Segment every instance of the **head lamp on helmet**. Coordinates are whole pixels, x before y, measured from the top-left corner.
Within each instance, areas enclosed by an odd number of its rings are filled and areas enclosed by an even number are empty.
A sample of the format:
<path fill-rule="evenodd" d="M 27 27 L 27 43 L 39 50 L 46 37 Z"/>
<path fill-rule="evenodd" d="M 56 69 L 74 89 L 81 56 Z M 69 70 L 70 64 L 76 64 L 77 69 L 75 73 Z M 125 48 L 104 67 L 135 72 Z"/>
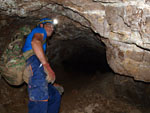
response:
<path fill-rule="evenodd" d="M 53 20 L 48 18 L 43 18 L 43 20 L 42 18 L 38 24 L 39 27 L 40 24 L 44 24 L 49 23 L 53 24 Z"/>

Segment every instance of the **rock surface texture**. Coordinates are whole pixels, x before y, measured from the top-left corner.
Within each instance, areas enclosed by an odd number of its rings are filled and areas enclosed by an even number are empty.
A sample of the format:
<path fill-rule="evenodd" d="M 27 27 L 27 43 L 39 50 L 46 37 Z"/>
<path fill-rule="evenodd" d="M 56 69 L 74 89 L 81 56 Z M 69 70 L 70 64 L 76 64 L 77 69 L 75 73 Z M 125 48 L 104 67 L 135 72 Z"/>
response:
<path fill-rule="evenodd" d="M 150 82 L 150 0 L 92 0 L 35 0 L 0 0 L 0 15 L 19 16 L 17 17 L 31 18 L 52 17 L 57 17 L 57 15 L 62 15 L 67 17 L 79 23 L 84 26 L 92 29 L 95 33 L 104 38 L 100 38 L 105 44 L 107 49 L 106 54 L 107 52 L 107 59 L 108 63 L 113 70 L 117 73 L 124 75 L 130 76 L 137 80 L 148 82 Z M 4 20 L 0 22 L 4 24 L 6 23 Z"/>

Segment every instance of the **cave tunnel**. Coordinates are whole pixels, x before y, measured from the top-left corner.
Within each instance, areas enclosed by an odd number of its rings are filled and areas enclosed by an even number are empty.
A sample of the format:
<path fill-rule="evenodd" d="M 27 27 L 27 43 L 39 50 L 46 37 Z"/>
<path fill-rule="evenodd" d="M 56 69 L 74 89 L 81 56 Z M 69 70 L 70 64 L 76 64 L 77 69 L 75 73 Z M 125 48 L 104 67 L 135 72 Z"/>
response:
<path fill-rule="evenodd" d="M 51 37 L 48 38 L 47 43 L 48 43 L 46 55 L 51 66 L 55 72 L 56 76 L 56 83 L 60 84 L 64 87 L 65 91 L 62 96 L 61 106 L 60 109 L 60 113 L 149 113 L 150 98 L 149 94 L 150 92 L 150 88 L 149 84 L 144 82 L 136 81 L 131 77 L 121 75 L 116 73 L 111 69 L 108 61 L 109 57 L 107 53 L 108 46 L 105 45 L 102 40 L 106 38 L 95 31 L 95 29 L 88 20 L 77 14 L 73 11 L 68 10 L 67 8 L 61 9 L 63 7 L 56 4 L 57 12 L 61 10 L 61 14 L 56 12 L 56 10 L 45 11 L 44 7 L 41 11 L 30 12 L 31 16 L 26 17 L 1 15 L 0 22 L 1 22 L 0 31 L 1 34 L 0 39 L 0 55 L 2 55 L 7 45 L 16 38 L 16 34 L 20 31 L 17 30 L 21 28 L 27 24 L 31 29 L 35 27 L 40 18 L 44 17 L 57 18 L 59 23 L 55 27 L 54 31 Z M 28 113 L 28 101 L 27 84 L 25 83 L 19 86 L 14 86 L 7 83 L 2 74 L 1 73 L 0 86 L 0 113 Z M 42 12 L 42 15 L 38 15 L 38 14 Z M 119 53 L 123 56 L 121 52 Z M 115 48 L 112 49 L 116 50 Z M 70 16 L 71 14 L 72 18 Z M 23 37 L 26 38 L 26 36 Z"/>
<path fill-rule="evenodd" d="M 99 37 L 90 30 L 90 29 L 80 26 L 81 27 L 76 27 L 75 25 L 70 23 L 69 25 L 65 24 L 67 25 L 64 24 L 65 28 L 61 30 L 62 32 L 62 33 L 56 30 L 53 35 L 49 42 L 48 51 L 47 55 L 48 54 L 50 61 L 55 64 L 53 65 L 58 65 L 62 66 L 65 71 L 69 72 L 69 71 L 82 73 L 89 74 L 95 73 L 98 71 L 104 73 L 111 70 L 108 65 L 106 59 L 106 54 L 105 45 L 96 37 Z M 59 40 L 56 38 L 54 37 L 58 37 L 62 40 Z M 57 51 L 57 53 L 53 53 L 52 51 Z M 65 37 L 65 39 L 64 39 L 60 37 Z M 60 33 L 55 33 L 55 32 L 59 32 Z"/>

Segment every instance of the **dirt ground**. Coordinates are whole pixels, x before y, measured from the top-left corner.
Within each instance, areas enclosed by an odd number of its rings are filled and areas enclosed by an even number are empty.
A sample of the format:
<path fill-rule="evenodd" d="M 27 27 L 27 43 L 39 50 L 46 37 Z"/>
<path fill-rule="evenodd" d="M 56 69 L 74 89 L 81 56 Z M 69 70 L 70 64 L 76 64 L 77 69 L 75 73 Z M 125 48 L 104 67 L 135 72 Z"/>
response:
<path fill-rule="evenodd" d="M 150 109 L 147 104 L 142 104 L 145 102 L 141 102 L 140 98 L 136 99 L 136 96 L 132 95 L 131 98 L 127 96 L 117 92 L 121 92 L 121 89 L 116 89 L 116 86 L 114 82 L 114 75 L 112 72 L 108 72 L 104 73 L 98 72 L 94 74 L 90 74 L 70 72 L 60 71 L 61 70 L 57 71 L 56 70 L 56 75 L 58 75 L 57 79 L 57 83 L 62 84 L 65 90 L 65 91 L 62 97 L 60 112 L 61 113 L 150 113 Z M 26 84 L 21 85 L 23 86 L 16 87 L 8 85 L 1 77 L 0 84 L 0 113 L 26 113 L 28 112 L 27 107 L 28 101 L 27 88 Z M 121 88 L 122 87 L 117 87 L 117 88 Z M 135 95 L 137 94 L 136 92 Z M 134 101 L 137 100 L 139 101 Z"/>
<path fill-rule="evenodd" d="M 74 73 L 75 75 L 70 76 L 70 78 L 67 78 L 66 76 L 66 80 L 63 82 L 68 81 L 65 83 L 63 83 L 65 88 L 65 92 L 62 98 L 62 101 L 60 113 L 150 113 L 150 109 L 149 111 L 147 106 L 147 108 L 142 106 L 142 103 L 138 102 L 131 102 L 129 101 L 134 101 L 134 98 L 133 100 L 127 95 L 117 95 L 120 94 L 116 92 L 115 87 L 116 89 L 114 82 L 114 74 L 110 72 L 106 73 L 102 73 L 98 72 L 96 74 L 92 75 L 77 75 Z M 139 101 L 141 100 L 139 99 L 138 99 Z"/>

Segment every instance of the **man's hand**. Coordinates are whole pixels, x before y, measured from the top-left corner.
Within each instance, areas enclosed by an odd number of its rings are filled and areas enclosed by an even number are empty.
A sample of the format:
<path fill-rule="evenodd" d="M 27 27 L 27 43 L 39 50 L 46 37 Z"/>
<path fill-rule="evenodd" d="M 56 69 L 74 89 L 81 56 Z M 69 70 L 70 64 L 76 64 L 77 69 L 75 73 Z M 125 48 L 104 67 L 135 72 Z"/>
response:
<path fill-rule="evenodd" d="M 46 79 L 48 82 L 53 84 L 55 80 L 55 75 L 54 71 L 53 71 L 48 63 L 44 64 L 43 63 L 44 70 L 47 75 Z"/>

